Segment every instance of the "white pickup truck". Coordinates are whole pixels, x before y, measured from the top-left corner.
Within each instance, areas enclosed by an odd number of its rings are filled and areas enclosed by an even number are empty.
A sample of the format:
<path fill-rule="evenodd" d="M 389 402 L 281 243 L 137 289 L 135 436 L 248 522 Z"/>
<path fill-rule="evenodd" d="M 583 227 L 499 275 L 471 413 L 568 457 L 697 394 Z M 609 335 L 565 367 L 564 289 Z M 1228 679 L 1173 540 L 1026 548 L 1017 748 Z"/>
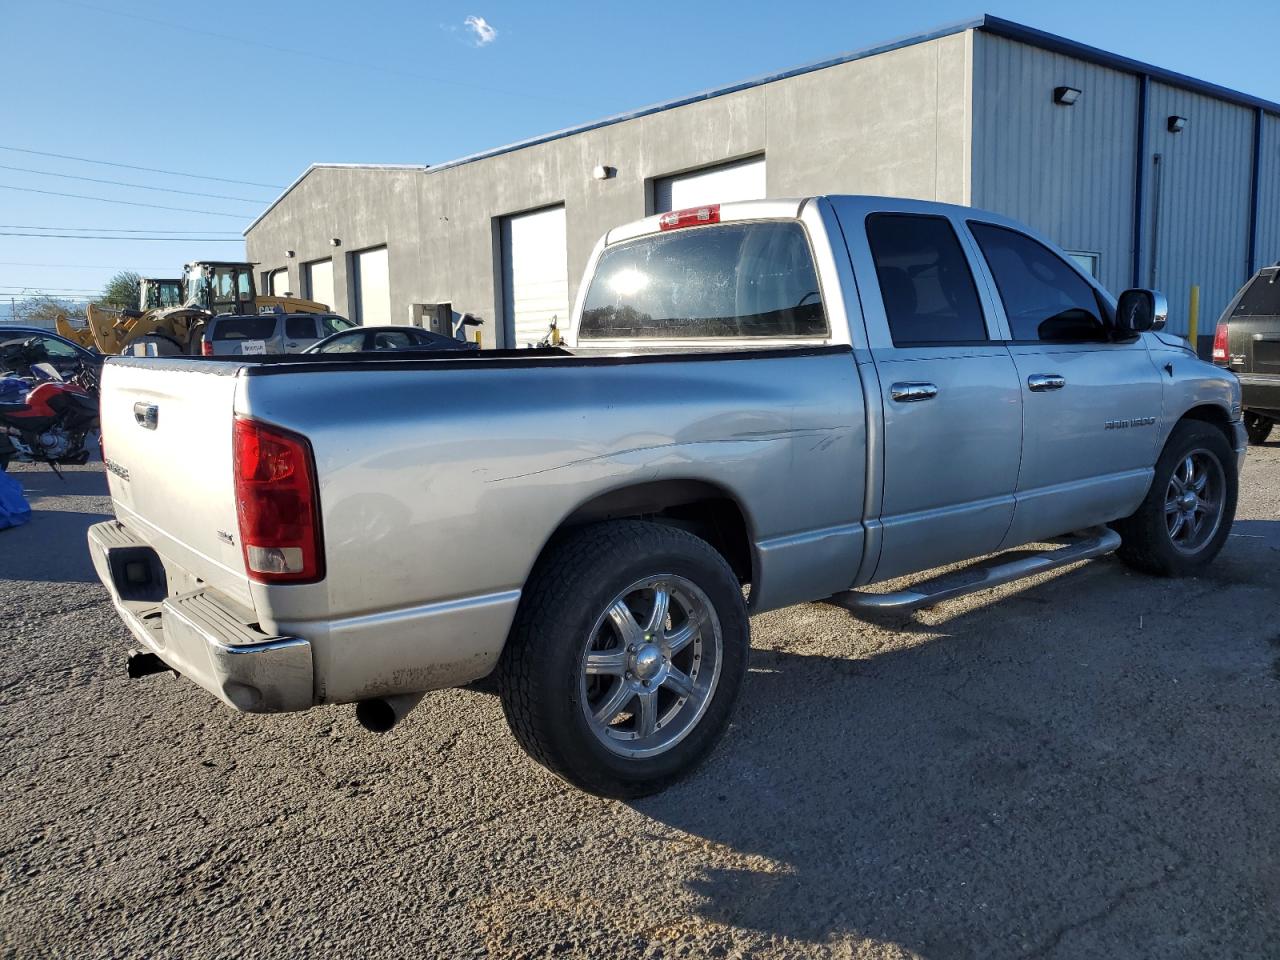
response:
<path fill-rule="evenodd" d="M 1236 377 L 1197 359 L 1183 340 L 1163 333 L 1163 297 L 1137 289 L 1115 300 L 1050 243 L 1005 218 L 971 209 L 884 198 L 833 196 L 709 206 L 657 216 L 612 230 L 594 250 L 563 349 L 474 353 L 108 360 L 102 395 L 103 442 L 117 519 L 94 526 L 88 536 L 98 572 L 139 646 L 129 662 L 132 675 L 173 668 L 241 711 L 300 711 L 319 704 L 354 703 L 365 726 L 386 731 L 427 692 L 494 676 L 512 730 L 530 755 L 581 789 L 630 797 L 662 788 L 705 756 L 726 727 L 747 666 L 750 612 L 823 599 L 856 609 L 917 607 L 1107 551 L 1154 575 L 1194 573 L 1216 556 L 1230 528 L 1246 443 Z M 1063 542 L 1026 559 L 999 558 L 885 593 L 867 585 L 1054 538 Z"/>

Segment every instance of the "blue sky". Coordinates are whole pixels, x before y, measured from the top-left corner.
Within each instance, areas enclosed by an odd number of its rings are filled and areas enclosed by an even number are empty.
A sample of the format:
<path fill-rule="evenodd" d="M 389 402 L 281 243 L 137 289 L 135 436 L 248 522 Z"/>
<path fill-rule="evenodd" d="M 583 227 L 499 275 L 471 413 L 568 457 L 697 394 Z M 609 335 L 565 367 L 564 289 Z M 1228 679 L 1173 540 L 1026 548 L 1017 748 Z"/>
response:
<path fill-rule="evenodd" d="M 314 161 L 436 163 L 517 139 L 882 42 L 987 12 L 1280 102 L 1274 0 L 1224 0 L 1210 5 L 1182 0 L 1088 0 L 975 4 L 973 0 L 884 3 L 808 2 L 559 3 L 366 0 L 362 3 L 221 1 L 203 7 L 147 0 L 0 0 L 3 46 L 0 145 L 268 185 L 202 180 L 0 149 L 0 233 L 26 226 L 190 231 L 189 236 L 234 238 L 282 187 Z M 243 256 L 238 242 L 135 242 L 0 236 L 0 302 L 24 288 L 92 292 L 118 268 L 174 276 L 186 259 Z M 177 211 L 23 192 L 33 189 L 200 211 Z M 67 175 L 166 188 L 147 190 L 74 179 Z"/>

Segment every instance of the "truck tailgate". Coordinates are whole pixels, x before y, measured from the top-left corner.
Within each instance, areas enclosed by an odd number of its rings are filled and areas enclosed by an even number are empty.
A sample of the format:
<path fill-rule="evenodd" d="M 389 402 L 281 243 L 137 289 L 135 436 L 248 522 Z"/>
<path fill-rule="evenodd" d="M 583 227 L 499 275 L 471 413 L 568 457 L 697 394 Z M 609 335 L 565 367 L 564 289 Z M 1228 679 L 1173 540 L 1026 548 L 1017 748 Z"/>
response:
<path fill-rule="evenodd" d="M 233 476 L 232 428 L 238 379 L 236 367 L 228 364 L 168 364 L 135 362 L 105 364 L 101 398 L 101 424 L 110 490 L 118 518 L 162 555 L 187 572 L 253 609 L 239 538 Z"/>

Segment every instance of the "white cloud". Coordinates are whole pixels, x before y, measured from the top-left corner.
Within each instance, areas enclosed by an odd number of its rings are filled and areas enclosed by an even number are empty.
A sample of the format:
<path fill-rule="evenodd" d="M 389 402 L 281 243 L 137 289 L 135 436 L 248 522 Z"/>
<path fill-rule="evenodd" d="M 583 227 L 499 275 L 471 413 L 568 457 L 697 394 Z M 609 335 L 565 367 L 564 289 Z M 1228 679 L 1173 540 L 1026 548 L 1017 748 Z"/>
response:
<path fill-rule="evenodd" d="M 465 17 L 464 26 L 473 32 L 476 38 L 476 46 L 483 46 L 493 42 L 497 35 L 497 30 L 482 17 L 473 15 Z"/>

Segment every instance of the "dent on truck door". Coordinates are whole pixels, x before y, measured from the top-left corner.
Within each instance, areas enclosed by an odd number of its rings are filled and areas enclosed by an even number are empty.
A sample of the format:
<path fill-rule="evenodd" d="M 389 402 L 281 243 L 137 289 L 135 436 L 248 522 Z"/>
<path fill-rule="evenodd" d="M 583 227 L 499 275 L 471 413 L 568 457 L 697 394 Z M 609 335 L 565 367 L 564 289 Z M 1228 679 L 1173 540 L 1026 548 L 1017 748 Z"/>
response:
<path fill-rule="evenodd" d="M 884 423 L 884 476 L 881 509 L 881 549 L 874 579 L 881 580 L 989 552 L 999 544 L 1011 520 L 1021 445 L 1021 399 L 1014 365 L 1004 344 L 995 339 L 964 248 L 949 218 L 905 213 L 875 213 L 867 217 L 865 231 L 846 231 L 860 276 L 875 280 L 859 284 L 871 349 L 880 382 Z"/>
<path fill-rule="evenodd" d="M 1011 333 L 1010 349 L 1023 396 L 1024 432 L 1022 463 L 1017 485 L 1014 519 L 1004 544 L 1012 546 L 1124 517 L 1136 509 L 1148 489 L 1155 461 L 1163 398 L 1161 375 L 1140 338 L 1128 343 L 1109 342 L 1105 306 L 1092 286 L 1056 252 L 1023 233 L 993 224 L 972 221 L 968 224 L 986 261 Z"/>

